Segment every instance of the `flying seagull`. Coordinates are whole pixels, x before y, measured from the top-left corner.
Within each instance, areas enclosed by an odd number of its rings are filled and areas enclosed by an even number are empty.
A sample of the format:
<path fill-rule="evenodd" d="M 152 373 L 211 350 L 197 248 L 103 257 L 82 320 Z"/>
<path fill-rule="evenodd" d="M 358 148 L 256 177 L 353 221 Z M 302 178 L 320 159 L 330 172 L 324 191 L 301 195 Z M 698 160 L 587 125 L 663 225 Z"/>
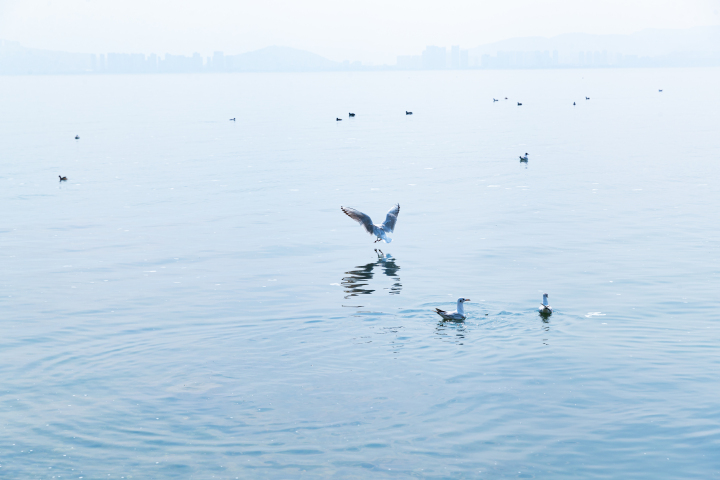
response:
<path fill-rule="evenodd" d="M 440 315 L 444 320 L 462 320 L 466 319 L 463 304 L 464 306 L 464 302 L 470 301 L 470 299 L 464 298 L 459 298 L 457 301 L 457 311 L 448 312 L 437 308 L 435 309 L 436 313 Z"/>
<path fill-rule="evenodd" d="M 395 227 L 400 209 L 399 204 L 396 204 L 387 214 L 385 222 L 379 225 L 373 224 L 371 218 L 367 215 L 355 209 L 347 207 L 341 207 L 341 210 L 348 216 L 362 225 L 368 233 L 377 237 L 374 243 L 384 240 L 387 244 L 393 240 L 385 235 L 388 233 L 392 233 Z"/>

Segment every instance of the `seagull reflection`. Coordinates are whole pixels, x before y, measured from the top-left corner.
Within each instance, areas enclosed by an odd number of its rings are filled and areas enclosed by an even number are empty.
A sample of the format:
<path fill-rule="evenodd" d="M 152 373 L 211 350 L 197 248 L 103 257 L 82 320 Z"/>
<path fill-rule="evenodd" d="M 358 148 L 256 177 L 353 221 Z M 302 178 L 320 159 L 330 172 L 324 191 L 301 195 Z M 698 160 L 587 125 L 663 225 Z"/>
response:
<path fill-rule="evenodd" d="M 539 316 L 541 317 L 542 321 L 542 326 L 543 330 L 548 331 L 550 330 L 550 321 L 549 321 L 551 314 L 548 313 L 544 313 L 540 312 Z"/>
<path fill-rule="evenodd" d="M 381 268 L 383 273 L 395 281 L 392 286 L 388 288 L 391 295 L 399 294 L 402 288 L 398 274 L 400 267 L 396 265 L 395 258 L 388 254 L 384 254 L 380 249 L 374 249 L 379 258 L 376 262 L 370 263 L 362 266 L 358 266 L 353 270 L 346 272 L 347 276 L 343 278 L 341 284 L 345 289 L 346 299 L 360 295 L 371 294 L 375 292 L 373 288 L 368 288 L 369 281 L 373 278 L 375 267 Z"/>
<path fill-rule="evenodd" d="M 452 321 L 440 320 L 436 327 L 436 333 L 440 338 L 441 340 L 458 344 L 463 346 L 463 340 L 465 339 L 466 329 L 465 323 L 462 321 Z"/>

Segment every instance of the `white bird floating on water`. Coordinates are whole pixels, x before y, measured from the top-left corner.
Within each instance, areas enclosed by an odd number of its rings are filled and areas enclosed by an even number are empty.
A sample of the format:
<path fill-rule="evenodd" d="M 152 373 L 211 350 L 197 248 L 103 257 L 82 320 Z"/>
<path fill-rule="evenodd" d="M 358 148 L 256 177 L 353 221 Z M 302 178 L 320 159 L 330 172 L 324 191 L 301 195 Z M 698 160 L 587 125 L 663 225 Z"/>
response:
<path fill-rule="evenodd" d="M 386 236 L 387 233 L 392 233 L 395 227 L 400 208 L 399 204 L 396 204 L 387 214 L 386 218 L 384 223 L 379 225 L 373 224 L 371 218 L 367 215 L 355 209 L 348 207 L 341 207 L 341 210 L 348 216 L 362 225 L 368 233 L 377 237 L 374 243 L 378 242 L 382 240 L 387 243 L 391 243 L 392 239 Z"/>
<path fill-rule="evenodd" d="M 448 312 L 437 308 L 435 309 L 436 313 L 440 315 L 444 320 L 462 320 L 466 319 L 463 304 L 464 306 L 464 302 L 470 301 L 470 299 L 464 298 L 459 298 L 457 301 L 457 311 Z"/>
<path fill-rule="evenodd" d="M 553 310 L 552 311 L 552 307 L 548 304 L 548 294 L 544 292 L 543 297 L 543 302 L 540 306 L 539 308 L 539 312 L 545 314 L 551 314 Z"/>

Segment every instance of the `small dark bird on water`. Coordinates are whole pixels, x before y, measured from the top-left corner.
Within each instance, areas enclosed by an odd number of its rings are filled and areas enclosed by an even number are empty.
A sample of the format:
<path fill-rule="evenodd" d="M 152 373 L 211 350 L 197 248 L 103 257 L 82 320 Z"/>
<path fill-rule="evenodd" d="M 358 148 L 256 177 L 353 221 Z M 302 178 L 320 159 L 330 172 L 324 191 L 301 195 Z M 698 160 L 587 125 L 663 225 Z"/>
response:
<path fill-rule="evenodd" d="M 590 98 L 586 96 L 585 99 L 587 100 L 591 99 Z"/>
<path fill-rule="evenodd" d="M 518 106 L 522 106 L 522 103 L 518 102 L 517 103 Z"/>
<path fill-rule="evenodd" d="M 413 113 L 414 112 L 406 111 L 406 113 L 405 111 L 406 115 L 412 115 Z"/>
<path fill-rule="evenodd" d="M 574 101 L 573 103 L 574 107 L 576 104 Z"/>
<path fill-rule="evenodd" d="M 507 97 L 503 98 L 506 100 L 509 98 Z"/>
<path fill-rule="evenodd" d="M 67 181 L 67 177 L 63 176 L 60 176 L 59 174 L 59 181 Z"/>
<path fill-rule="evenodd" d="M 232 118 L 230 119 L 228 120 L 230 121 L 236 121 L 236 118 Z"/>
<path fill-rule="evenodd" d="M 660 89 L 657 91 L 661 92 L 664 90 Z"/>
<path fill-rule="evenodd" d="M 497 102 L 498 100 L 494 98 L 493 97 L 493 102 Z"/>
<path fill-rule="evenodd" d="M 520 156 L 520 162 L 527 162 L 528 160 L 528 154 L 526 151 L 525 156 Z"/>
<path fill-rule="evenodd" d="M 342 121 L 342 119 L 341 118 L 337 118 L 336 116 L 336 121 Z"/>
<path fill-rule="evenodd" d="M 355 115 L 355 113 L 349 113 L 349 117 L 354 117 Z"/>
<path fill-rule="evenodd" d="M 74 138 L 77 140 L 78 139 L 80 139 L 79 135 L 76 135 Z"/>

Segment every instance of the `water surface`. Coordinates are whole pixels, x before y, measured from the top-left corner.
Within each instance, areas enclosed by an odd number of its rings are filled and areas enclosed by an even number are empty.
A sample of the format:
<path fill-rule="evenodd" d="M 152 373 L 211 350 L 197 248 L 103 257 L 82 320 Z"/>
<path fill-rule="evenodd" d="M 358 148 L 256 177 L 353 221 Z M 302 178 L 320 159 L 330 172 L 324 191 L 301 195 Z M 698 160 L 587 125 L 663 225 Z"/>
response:
<path fill-rule="evenodd" d="M 601 70 L 0 77 L 2 168 L 0 172 L 0 311 L 4 333 L 0 337 L 0 469 L 7 478 L 720 478 L 718 287 L 720 106 L 720 69 Z M 379 221 L 396 201 L 402 206 L 393 240 L 378 257 L 373 239 L 339 210 L 341 205 L 356 207 Z M 465 323 L 442 323 L 432 308 L 451 308 L 460 296 L 471 298 Z M 556 311 L 545 320 L 536 311 L 544 291 Z"/>

